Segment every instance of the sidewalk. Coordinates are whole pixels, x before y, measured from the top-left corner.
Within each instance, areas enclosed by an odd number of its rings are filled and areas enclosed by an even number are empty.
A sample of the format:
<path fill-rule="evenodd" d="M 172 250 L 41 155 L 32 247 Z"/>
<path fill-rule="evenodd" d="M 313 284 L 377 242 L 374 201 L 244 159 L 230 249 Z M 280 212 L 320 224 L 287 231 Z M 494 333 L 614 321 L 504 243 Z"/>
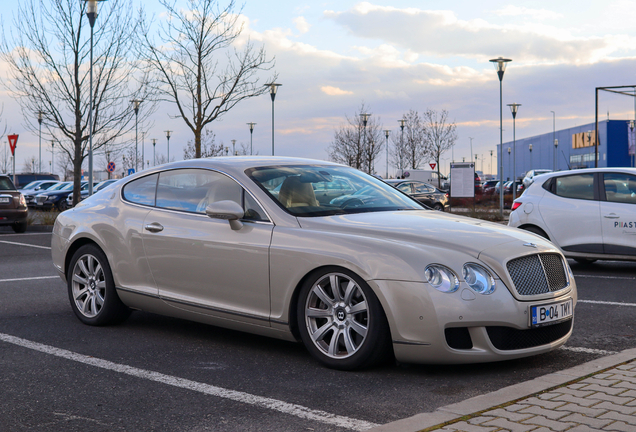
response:
<path fill-rule="evenodd" d="M 636 431 L 636 360 L 636 349 L 629 349 L 617 354 L 594 360 L 578 366 L 508 387 L 455 404 L 442 407 L 431 413 L 425 413 L 370 429 L 374 432 L 407 432 L 411 431 L 478 432 L 541 432 Z"/>

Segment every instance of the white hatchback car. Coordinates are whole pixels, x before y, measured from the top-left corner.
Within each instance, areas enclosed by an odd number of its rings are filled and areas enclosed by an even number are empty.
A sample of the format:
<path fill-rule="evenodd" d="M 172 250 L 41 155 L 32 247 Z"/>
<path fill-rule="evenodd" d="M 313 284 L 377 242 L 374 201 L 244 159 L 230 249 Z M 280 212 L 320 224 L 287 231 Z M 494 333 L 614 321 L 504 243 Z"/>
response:
<path fill-rule="evenodd" d="M 560 248 L 564 255 L 580 262 L 590 262 L 600 259 L 627 260 L 636 260 L 636 168 L 595 168 L 550 173 L 535 177 L 534 182 L 523 195 L 514 201 L 508 225 L 530 231 L 547 238 Z"/>

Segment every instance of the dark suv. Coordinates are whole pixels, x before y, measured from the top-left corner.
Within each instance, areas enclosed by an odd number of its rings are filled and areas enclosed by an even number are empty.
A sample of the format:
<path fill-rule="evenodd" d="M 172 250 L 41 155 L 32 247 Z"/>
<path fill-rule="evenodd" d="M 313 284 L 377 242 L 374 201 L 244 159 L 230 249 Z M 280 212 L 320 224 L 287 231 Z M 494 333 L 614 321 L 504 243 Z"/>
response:
<path fill-rule="evenodd" d="M 17 189 L 14 185 L 9 176 L 4 175 L 0 175 L 0 225 L 10 225 L 16 233 L 22 233 L 26 231 L 28 223 L 27 220 L 28 209 L 24 197 Z"/>

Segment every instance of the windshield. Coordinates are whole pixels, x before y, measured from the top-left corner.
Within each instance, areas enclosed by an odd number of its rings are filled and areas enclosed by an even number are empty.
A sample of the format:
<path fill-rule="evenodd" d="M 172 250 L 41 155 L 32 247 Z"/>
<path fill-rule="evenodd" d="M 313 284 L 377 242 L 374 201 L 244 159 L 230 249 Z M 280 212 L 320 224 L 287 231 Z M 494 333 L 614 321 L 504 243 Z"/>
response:
<path fill-rule="evenodd" d="M 295 216 L 305 217 L 326 216 L 353 213 L 404 210 L 423 210 L 423 206 L 380 180 L 349 167 L 309 165 L 311 166 L 275 166 L 246 169 L 246 174 L 273 198 L 276 203 Z"/>
<path fill-rule="evenodd" d="M 43 182 L 41 181 L 37 180 L 39 181 L 33 181 L 29 183 L 21 189 L 25 190 L 28 190 L 33 189 L 39 185 L 39 184 Z"/>

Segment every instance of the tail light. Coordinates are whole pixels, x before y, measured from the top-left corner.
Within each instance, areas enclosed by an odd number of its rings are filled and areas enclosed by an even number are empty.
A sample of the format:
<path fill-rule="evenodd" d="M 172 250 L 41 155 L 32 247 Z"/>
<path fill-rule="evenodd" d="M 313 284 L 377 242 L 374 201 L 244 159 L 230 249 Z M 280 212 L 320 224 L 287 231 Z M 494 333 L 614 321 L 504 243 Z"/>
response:
<path fill-rule="evenodd" d="M 517 208 L 521 206 L 522 203 L 520 202 L 515 201 L 512 206 L 511 209 L 511 211 L 513 211 L 517 209 Z"/>

